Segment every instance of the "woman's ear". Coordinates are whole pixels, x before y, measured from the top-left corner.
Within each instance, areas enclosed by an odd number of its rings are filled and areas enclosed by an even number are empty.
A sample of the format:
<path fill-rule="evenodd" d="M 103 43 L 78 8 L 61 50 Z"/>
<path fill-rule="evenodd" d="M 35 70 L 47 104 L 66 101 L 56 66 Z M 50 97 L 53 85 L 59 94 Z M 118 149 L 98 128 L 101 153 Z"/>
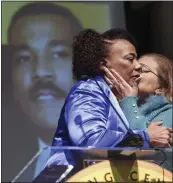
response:
<path fill-rule="evenodd" d="M 108 68 L 111 68 L 111 64 L 109 60 L 105 58 L 104 59 L 103 63 L 102 61 L 103 65 L 101 66 L 104 66 Z"/>
<path fill-rule="evenodd" d="M 108 60 L 107 59 L 103 59 L 100 63 L 100 70 L 101 74 L 105 75 L 103 74 L 105 74 L 104 71 L 104 67 L 107 67 Z"/>
<path fill-rule="evenodd" d="M 107 63 L 107 59 L 103 59 L 100 63 L 100 68 L 105 67 L 106 67 Z"/>
<path fill-rule="evenodd" d="M 104 68 L 102 67 L 105 67 L 109 69 L 113 68 L 111 66 L 111 65 L 110 61 L 108 59 L 104 59 L 101 63 L 100 61 L 100 70 L 103 75 L 104 73 Z"/>
<path fill-rule="evenodd" d="M 163 88 L 159 88 L 155 90 L 155 94 L 157 95 L 164 94 L 165 93 L 165 89 Z"/>

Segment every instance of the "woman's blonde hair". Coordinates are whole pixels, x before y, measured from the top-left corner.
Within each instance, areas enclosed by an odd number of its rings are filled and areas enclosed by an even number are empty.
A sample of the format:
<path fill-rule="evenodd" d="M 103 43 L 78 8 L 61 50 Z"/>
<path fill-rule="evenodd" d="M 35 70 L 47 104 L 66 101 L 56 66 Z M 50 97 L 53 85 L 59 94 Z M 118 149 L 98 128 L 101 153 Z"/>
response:
<path fill-rule="evenodd" d="M 163 94 L 171 104 L 172 102 L 172 81 L 173 83 L 172 79 L 173 75 L 172 74 L 172 70 L 173 64 L 171 60 L 170 60 L 166 57 L 160 54 L 152 53 L 148 53 L 150 54 L 146 54 L 141 57 L 150 57 L 154 59 L 154 61 L 156 61 L 158 67 L 157 68 L 157 74 L 159 78 L 159 82 L 160 86 L 164 88 L 164 94 Z"/>

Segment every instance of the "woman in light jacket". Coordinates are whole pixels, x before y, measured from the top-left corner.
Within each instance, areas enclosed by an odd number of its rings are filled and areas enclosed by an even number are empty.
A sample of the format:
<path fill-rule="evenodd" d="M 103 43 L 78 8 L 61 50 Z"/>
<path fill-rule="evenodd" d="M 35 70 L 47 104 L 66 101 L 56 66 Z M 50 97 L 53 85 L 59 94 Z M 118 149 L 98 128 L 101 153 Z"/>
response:
<path fill-rule="evenodd" d="M 110 69 L 112 70 L 105 69 L 106 74 L 107 74 L 105 78 L 110 85 L 112 85 L 112 90 L 119 99 L 119 103 L 123 111 L 127 118 L 132 129 L 146 129 L 150 123 L 155 121 L 162 120 L 163 122 L 162 126 L 166 126 L 167 127 L 172 128 L 172 63 L 169 59 L 162 55 L 151 53 L 152 54 L 147 54 L 143 56 L 138 60 L 141 65 L 141 72 L 140 77 L 137 78 L 132 87 L 114 70 Z"/>
<path fill-rule="evenodd" d="M 119 103 L 125 115 L 129 122 L 130 128 L 134 130 L 141 130 L 147 129 L 150 123 L 162 120 L 163 122 L 162 126 L 172 128 L 172 63 L 169 59 L 162 55 L 153 53 L 151 53 L 143 56 L 138 60 L 141 65 L 141 73 L 139 79 L 138 77 L 131 87 L 114 69 L 109 70 L 105 68 L 103 68 L 106 74 L 105 78 L 108 84 L 112 85 L 112 90 L 119 99 Z M 169 165 L 168 169 L 172 169 Z"/>

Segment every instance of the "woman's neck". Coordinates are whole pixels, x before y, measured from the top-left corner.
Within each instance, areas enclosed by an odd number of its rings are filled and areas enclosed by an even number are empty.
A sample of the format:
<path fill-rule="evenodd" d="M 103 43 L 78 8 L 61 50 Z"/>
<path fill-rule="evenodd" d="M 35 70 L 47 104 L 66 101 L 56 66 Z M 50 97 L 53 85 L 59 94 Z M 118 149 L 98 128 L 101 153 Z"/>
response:
<path fill-rule="evenodd" d="M 138 96 L 138 100 L 137 103 L 139 107 L 144 104 L 149 97 L 149 95 L 141 95 L 143 96 Z"/>

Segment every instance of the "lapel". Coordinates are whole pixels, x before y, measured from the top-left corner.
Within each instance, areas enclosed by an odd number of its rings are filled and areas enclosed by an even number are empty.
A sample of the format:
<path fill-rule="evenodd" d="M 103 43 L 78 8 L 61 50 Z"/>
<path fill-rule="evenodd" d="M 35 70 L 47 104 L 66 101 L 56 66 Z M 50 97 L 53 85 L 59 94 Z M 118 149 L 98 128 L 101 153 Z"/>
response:
<path fill-rule="evenodd" d="M 120 107 L 120 106 L 116 97 L 112 92 L 110 88 L 101 76 L 97 76 L 99 77 L 96 77 L 96 79 L 99 85 L 100 85 L 100 89 L 104 92 L 104 95 L 106 95 L 113 107 L 119 115 L 120 117 L 121 115 L 121 121 L 122 119 L 127 128 L 129 128 L 129 123 L 124 114 L 121 108 Z"/>

